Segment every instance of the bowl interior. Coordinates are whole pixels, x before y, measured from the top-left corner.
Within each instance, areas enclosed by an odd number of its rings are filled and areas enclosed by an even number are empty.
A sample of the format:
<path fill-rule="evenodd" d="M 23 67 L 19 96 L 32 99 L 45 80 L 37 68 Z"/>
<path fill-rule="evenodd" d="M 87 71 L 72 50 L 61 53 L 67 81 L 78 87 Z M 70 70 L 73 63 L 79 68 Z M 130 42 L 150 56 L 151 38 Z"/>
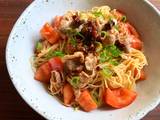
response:
<path fill-rule="evenodd" d="M 152 7 L 143 0 L 130 0 L 127 2 L 124 0 L 88 0 L 52 0 L 37 0 L 31 4 L 18 20 L 9 38 L 9 39 L 6 51 L 7 65 L 9 73 L 13 82 L 15 86 L 18 91 L 29 105 L 38 112 L 45 117 L 49 119 L 53 119 L 78 120 L 85 120 L 90 119 L 94 120 L 101 119 L 101 120 L 108 119 L 117 120 L 118 117 L 119 120 L 130 119 L 138 119 L 151 109 L 157 104 L 160 99 L 160 86 L 159 88 L 160 80 L 160 69 L 158 66 L 158 62 L 160 58 L 160 54 L 157 53 L 160 51 L 160 15 L 158 15 Z M 147 80 L 145 81 L 139 82 L 137 86 L 138 96 L 135 102 L 129 106 L 125 108 L 117 110 L 110 109 L 108 108 L 98 109 L 89 113 L 81 111 L 77 111 L 75 112 L 72 108 L 68 108 L 61 105 L 57 99 L 49 94 L 43 85 L 33 79 L 34 74 L 31 68 L 30 60 L 33 55 L 34 47 L 36 42 L 41 38 L 39 33 L 40 29 L 45 22 L 50 22 L 54 16 L 59 15 L 63 15 L 66 11 L 71 10 L 83 10 L 90 9 L 95 6 L 101 6 L 103 5 L 108 5 L 112 8 L 118 9 L 122 11 L 127 15 L 127 19 L 134 25 L 141 35 L 142 42 L 144 40 L 145 53 L 147 57 L 149 65 L 146 67 L 147 75 Z"/>

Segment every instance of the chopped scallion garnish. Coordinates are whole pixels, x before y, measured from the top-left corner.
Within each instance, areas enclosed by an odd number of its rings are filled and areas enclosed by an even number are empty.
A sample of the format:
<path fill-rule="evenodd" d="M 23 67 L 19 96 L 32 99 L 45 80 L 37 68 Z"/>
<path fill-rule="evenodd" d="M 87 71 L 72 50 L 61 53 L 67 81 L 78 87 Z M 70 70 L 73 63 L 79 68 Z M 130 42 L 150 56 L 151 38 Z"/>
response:
<path fill-rule="evenodd" d="M 110 60 L 109 63 L 115 66 L 119 65 L 119 62 L 116 60 Z"/>
<path fill-rule="evenodd" d="M 75 76 L 71 78 L 73 79 L 70 80 L 70 84 L 75 88 L 77 88 L 79 85 L 80 81 L 80 77 L 79 76 Z"/>
<path fill-rule="evenodd" d="M 96 52 L 100 52 L 103 48 L 102 43 L 98 42 L 96 42 Z"/>
<path fill-rule="evenodd" d="M 53 52 L 53 56 L 57 56 L 62 57 L 64 56 L 64 53 L 61 51 L 57 51 L 59 50 Z"/>
<path fill-rule="evenodd" d="M 105 50 L 103 50 L 100 55 L 100 63 L 103 63 L 113 58 L 112 57 L 112 56 L 108 54 L 110 53 Z"/>
<path fill-rule="evenodd" d="M 102 17 L 100 16 L 104 17 L 101 11 L 93 11 L 92 14 L 96 17 Z"/>
<path fill-rule="evenodd" d="M 59 57 L 63 57 L 65 54 L 61 51 L 53 51 L 51 48 L 48 53 L 45 55 L 46 59 L 50 59 L 50 58 L 58 56 Z"/>
<path fill-rule="evenodd" d="M 101 31 L 101 37 L 106 38 L 109 36 L 109 33 L 105 31 Z"/>
<path fill-rule="evenodd" d="M 109 45 L 105 47 L 104 47 L 102 52 L 100 54 L 100 61 L 101 63 L 106 62 L 112 60 L 112 59 L 120 56 L 121 52 L 115 45 Z"/>
<path fill-rule="evenodd" d="M 83 40 L 84 38 L 84 37 L 80 32 L 76 32 L 75 35 L 76 36 L 78 36 L 82 38 Z"/>
<path fill-rule="evenodd" d="M 92 97 L 95 102 L 98 106 L 100 106 L 102 102 L 99 95 L 97 91 L 92 91 L 91 94 Z"/>
<path fill-rule="evenodd" d="M 118 32 L 119 30 L 119 25 L 114 25 L 114 27 Z"/>
<path fill-rule="evenodd" d="M 36 44 L 36 49 L 37 51 L 41 51 L 43 48 L 43 47 L 42 43 L 38 41 Z"/>
<path fill-rule="evenodd" d="M 114 45 L 110 45 L 104 48 L 109 52 L 110 52 L 113 57 L 119 57 L 121 53 L 121 51 Z"/>
<path fill-rule="evenodd" d="M 107 78 L 112 76 L 113 72 L 107 67 L 105 67 L 101 70 L 101 74 L 105 77 L 107 77 Z"/>
<path fill-rule="evenodd" d="M 73 37 L 71 37 L 69 41 L 74 47 L 77 45 L 77 42 L 75 38 Z"/>
<path fill-rule="evenodd" d="M 126 22 L 127 18 L 126 16 L 122 16 L 121 20 L 122 22 Z"/>

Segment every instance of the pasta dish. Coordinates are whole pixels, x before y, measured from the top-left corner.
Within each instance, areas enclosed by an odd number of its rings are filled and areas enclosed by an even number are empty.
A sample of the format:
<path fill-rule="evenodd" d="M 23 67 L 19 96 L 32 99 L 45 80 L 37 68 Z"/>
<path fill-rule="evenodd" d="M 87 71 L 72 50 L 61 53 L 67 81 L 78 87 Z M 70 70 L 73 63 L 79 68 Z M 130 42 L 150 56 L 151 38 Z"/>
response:
<path fill-rule="evenodd" d="M 35 76 L 33 77 L 37 80 L 47 84 L 49 92 L 53 95 L 57 97 L 65 106 L 71 106 L 75 108 L 81 108 L 85 111 L 90 111 L 102 106 L 108 105 L 114 108 L 121 108 L 127 106 L 132 103 L 135 99 L 137 95 L 136 91 L 136 87 L 137 81 L 140 81 L 146 79 L 144 71 L 144 67 L 148 64 L 145 56 L 143 52 L 143 43 L 140 39 L 140 36 L 134 27 L 129 22 L 126 16 L 121 11 L 111 8 L 107 6 L 103 6 L 99 7 L 95 7 L 90 10 L 86 11 L 81 11 L 75 10 L 66 12 L 63 16 L 56 16 L 51 23 L 46 22 L 40 31 L 41 38 L 36 44 L 32 64 L 34 68 Z"/>

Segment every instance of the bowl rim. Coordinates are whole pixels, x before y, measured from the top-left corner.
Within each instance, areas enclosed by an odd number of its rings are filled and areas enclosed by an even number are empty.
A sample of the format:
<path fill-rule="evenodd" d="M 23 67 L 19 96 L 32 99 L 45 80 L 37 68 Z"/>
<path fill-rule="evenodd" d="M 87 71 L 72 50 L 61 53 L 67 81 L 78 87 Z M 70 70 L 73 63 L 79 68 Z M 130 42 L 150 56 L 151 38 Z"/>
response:
<path fill-rule="evenodd" d="M 28 98 L 23 95 L 21 89 L 19 89 L 19 88 L 16 84 L 14 80 L 11 76 L 12 76 L 11 73 L 12 69 L 10 69 L 9 56 L 9 51 L 8 53 L 9 46 L 11 39 L 12 35 L 13 37 L 13 32 L 15 31 L 16 27 L 24 16 L 26 15 L 28 11 L 29 11 L 33 8 L 35 4 L 38 4 L 38 0 L 34 0 L 36 1 L 31 2 L 24 10 L 21 14 L 20 16 L 15 23 L 9 35 L 6 46 L 5 52 L 5 56 L 6 64 L 10 79 L 11 80 L 13 85 L 18 93 L 25 102 L 26 103 L 32 108 L 32 110 L 36 111 L 38 114 L 47 119 L 49 119 L 47 115 L 43 112 L 42 113 L 39 109 L 32 105 Z M 138 120 L 142 118 L 151 111 L 160 103 L 160 99 L 157 98 L 153 103 L 152 101 L 152 105 L 147 106 L 147 109 L 144 109 L 143 113 L 142 113 L 137 116 L 135 117 L 137 118 L 133 118 L 131 119 L 136 119 Z M 154 10 L 157 15 L 158 13 L 159 18 L 160 16 L 160 10 L 148 0 L 143 0 L 144 3 L 149 7 Z M 54 120 L 56 120 L 55 118 Z"/>
<path fill-rule="evenodd" d="M 27 11 L 30 11 L 34 6 L 38 0 L 34 0 L 36 1 L 32 1 L 24 10 L 20 15 L 12 28 L 12 29 L 9 35 L 6 46 L 5 55 L 7 70 L 9 74 L 10 79 L 14 87 L 20 96 L 30 108 L 36 112 L 41 116 L 42 116 L 42 117 L 47 119 L 48 117 L 42 112 L 38 110 L 40 109 L 38 109 L 34 106 L 33 106 L 29 100 L 23 95 L 21 90 L 19 89 L 14 80 L 11 76 L 12 76 L 11 73 L 11 69 L 9 67 L 10 62 L 9 64 L 9 59 L 8 55 L 9 57 L 9 51 L 8 53 L 9 45 L 11 40 L 12 34 L 13 36 L 13 31 L 15 31 L 16 27 L 19 23 L 20 21 L 23 17 L 24 16 L 27 14 Z"/>

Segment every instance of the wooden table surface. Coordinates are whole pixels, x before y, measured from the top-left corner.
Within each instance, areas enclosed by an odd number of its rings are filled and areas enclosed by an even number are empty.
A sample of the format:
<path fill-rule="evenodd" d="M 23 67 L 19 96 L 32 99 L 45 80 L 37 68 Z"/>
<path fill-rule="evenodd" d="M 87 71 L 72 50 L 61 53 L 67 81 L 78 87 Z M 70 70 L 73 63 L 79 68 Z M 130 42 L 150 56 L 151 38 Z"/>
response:
<path fill-rule="evenodd" d="M 28 106 L 22 99 L 15 89 L 13 85 L 10 80 L 7 70 L 5 60 L 5 49 L 8 37 L 9 34 L 13 26 L 17 19 L 23 11 L 33 0 L 0 0 L 0 51 L 1 49 L 0 56 L 0 102 L 0 120 L 44 120 L 44 119 Z M 152 111 L 141 120 L 160 120 L 160 105 Z M 156 7 L 160 9 L 160 0 L 150 0 Z"/>

